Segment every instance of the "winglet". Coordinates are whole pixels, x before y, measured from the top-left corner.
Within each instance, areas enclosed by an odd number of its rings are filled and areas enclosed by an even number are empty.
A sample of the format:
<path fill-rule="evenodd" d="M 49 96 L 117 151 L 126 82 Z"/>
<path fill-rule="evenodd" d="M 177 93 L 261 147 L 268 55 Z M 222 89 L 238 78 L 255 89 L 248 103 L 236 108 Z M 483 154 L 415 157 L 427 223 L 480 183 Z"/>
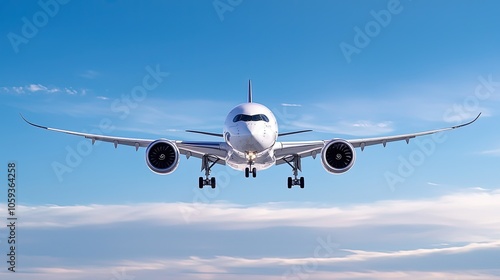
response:
<path fill-rule="evenodd" d="M 248 87 L 248 103 L 252 103 L 252 87 L 251 80 L 249 80 Z"/>
<path fill-rule="evenodd" d="M 44 129 L 48 129 L 47 127 L 39 125 L 33 123 L 28 121 L 28 120 L 24 118 L 24 116 L 20 113 L 21 118 L 27 123 L 33 126 Z"/>
<path fill-rule="evenodd" d="M 461 127 L 466 126 L 473 123 L 481 116 L 482 112 L 480 112 L 472 121 L 459 125 L 451 127 L 453 128 L 451 129 L 455 129 Z"/>

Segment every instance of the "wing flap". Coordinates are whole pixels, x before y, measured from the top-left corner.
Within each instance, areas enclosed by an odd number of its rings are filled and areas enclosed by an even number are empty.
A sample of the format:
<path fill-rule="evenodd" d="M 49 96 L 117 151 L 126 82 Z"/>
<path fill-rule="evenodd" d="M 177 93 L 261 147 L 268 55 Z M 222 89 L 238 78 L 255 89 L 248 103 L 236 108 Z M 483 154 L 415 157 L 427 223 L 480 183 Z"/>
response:
<path fill-rule="evenodd" d="M 302 157 L 306 157 L 311 156 L 315 157 L 319 153 L 320 153 L 323 147 L 324 147 L 325 141 L 303 141 L 301 142 L 277 142 L 274 147 L 276 160 L 276 165 L 286 163 L 285 159 L 288 157 L 294 156 L 296 155 Z"/>

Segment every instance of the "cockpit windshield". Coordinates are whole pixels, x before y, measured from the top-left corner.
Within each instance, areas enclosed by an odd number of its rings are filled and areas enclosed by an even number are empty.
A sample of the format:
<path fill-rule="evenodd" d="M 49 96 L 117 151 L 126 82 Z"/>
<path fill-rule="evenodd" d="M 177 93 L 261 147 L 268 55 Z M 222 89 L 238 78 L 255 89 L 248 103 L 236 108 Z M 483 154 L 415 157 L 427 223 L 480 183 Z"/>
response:
<path fill-rule="evenodd" d="M 244 122 L 253 121 L 262 121 L 269 122 L 269 120 L 267 116 L 263 114 L 250 115 L 242 114 L 238 114 L 233 118 L 233 122 L 244 121 Z"/>

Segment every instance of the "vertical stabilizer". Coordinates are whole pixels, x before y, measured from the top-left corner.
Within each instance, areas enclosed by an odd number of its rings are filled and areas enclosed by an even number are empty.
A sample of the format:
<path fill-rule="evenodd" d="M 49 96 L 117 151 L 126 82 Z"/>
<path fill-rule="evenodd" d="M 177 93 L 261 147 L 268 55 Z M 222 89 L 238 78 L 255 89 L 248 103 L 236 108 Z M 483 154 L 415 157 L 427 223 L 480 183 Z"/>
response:
<path fill-rule="evenodd" d="M 252 87 L 251 80 L 249 80 L 248 87 L 248 103 L 252 103 Z"/>

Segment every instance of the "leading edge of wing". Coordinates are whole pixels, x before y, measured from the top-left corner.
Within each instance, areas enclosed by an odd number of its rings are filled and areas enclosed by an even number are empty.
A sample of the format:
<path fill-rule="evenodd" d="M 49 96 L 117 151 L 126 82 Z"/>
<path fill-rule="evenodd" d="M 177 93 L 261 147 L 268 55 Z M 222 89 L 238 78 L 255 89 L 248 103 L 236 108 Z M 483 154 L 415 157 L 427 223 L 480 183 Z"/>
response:
<path fill-rule="evenodd" d="M 280 133 L 279 132 L 278 137 L 291 135 L 296 134 L 304 133 L 308 132 L 312 132 L 314 130 L 307 129 L 309 130 L 292 131 L 290 132 Z"/>
<path fill-rule="evenodd" d="M 321 150 L 327 142 L 334 140 L 333 138 L 328 140 L 295 142 L 277 142 L 275 146 L 276 164 L 281 164 L 286 162 L 282 159 L 288 156 L 298 155 L 301 157 L 315 156 L 322 151 Z M 440 129 L 408 134 L 371 138 L 348 140 L 355 148 L 361 148 L 362 151 L 367 146 L 379 144 L 383 144 L 384 146 L 389 142 L 400 141 L 404 140 L 409 144 L 409 140 L 418 136 L 422 136 L 455 129 L 469 125 L 476 121 L 482 113 L 480 113 L 471 121 L 458 125 Z"/>
<path fill-rule="evenodd" d="M 155 140 L 148 139 L 139 139 L 133 138 L 117 137 L 101 135 L 85 133 L 78 132 L 53 128 L 48 127 L 36 124 L 29 121 L 20 113 L 21 118 L 27 123 L 35 127 L 48 130 L 53 131 L 64 133 L 72 135 L 81 136 L 92 140 L 92 144 L 96 141 L 110 142 L 115 144 L 115 148 L 119 144 L 123 145 L 134 146 L 137 148 L 140 147 L 146 147 Z"/>
<path fill-rule="evenodd" d="M 474 119 L 468 122 L 454 126 L 439 129 L 420 132 L 400 135 L 379 137 L 371 138 L 358 139 L 346 140 L 349 142 L 355 147 L 359 147 L 363 150 L 365 146 L 367 146 L 379 144 L 383 144 L 384 146 L 389 142 L 400 141 L 405 140 L 408 144 L 410 139 L 420 136 L 432 134 L 442 132 L 459 128 L 469 125 L 473 123 L 480 117 L 481 113 L 479 113 Z"/>
<path fill-rule="evenodd" d="M 180 153 L 189 156 L 193 156 L 201 158 L 205 155 L 212 155 L 217 157 L 222 160 L 224 160 L 227 153 L 226 150 L 225 143 L 223 142 L 190 141 L 172 141 L 179 149 Z M 24 121 L 33 126 L 43 129 L 64 133 L 84 137 L 92 140 L 93 145 L 95 141 L 100 141 L 113 143 L 117 148 L 117 145 L 121 145 L 134 146 L 137 151 L 139 147 L 146 147 L 156 140 L 118 137 L 83 133 L 59 129 L 47 127 L 30 122 L 21 114 L 20 114 Z M 218 164 L 224 164 L 221 160 Z"/>
<path fill-rule="evenodd" d="M 223 137 L 223 134 L 219 133 L 215 133 L 202 131 L 192 130 L 186 130 L 186 132 L 193 133 L 201 134 L 206 135 L 219 137 Z"/>

